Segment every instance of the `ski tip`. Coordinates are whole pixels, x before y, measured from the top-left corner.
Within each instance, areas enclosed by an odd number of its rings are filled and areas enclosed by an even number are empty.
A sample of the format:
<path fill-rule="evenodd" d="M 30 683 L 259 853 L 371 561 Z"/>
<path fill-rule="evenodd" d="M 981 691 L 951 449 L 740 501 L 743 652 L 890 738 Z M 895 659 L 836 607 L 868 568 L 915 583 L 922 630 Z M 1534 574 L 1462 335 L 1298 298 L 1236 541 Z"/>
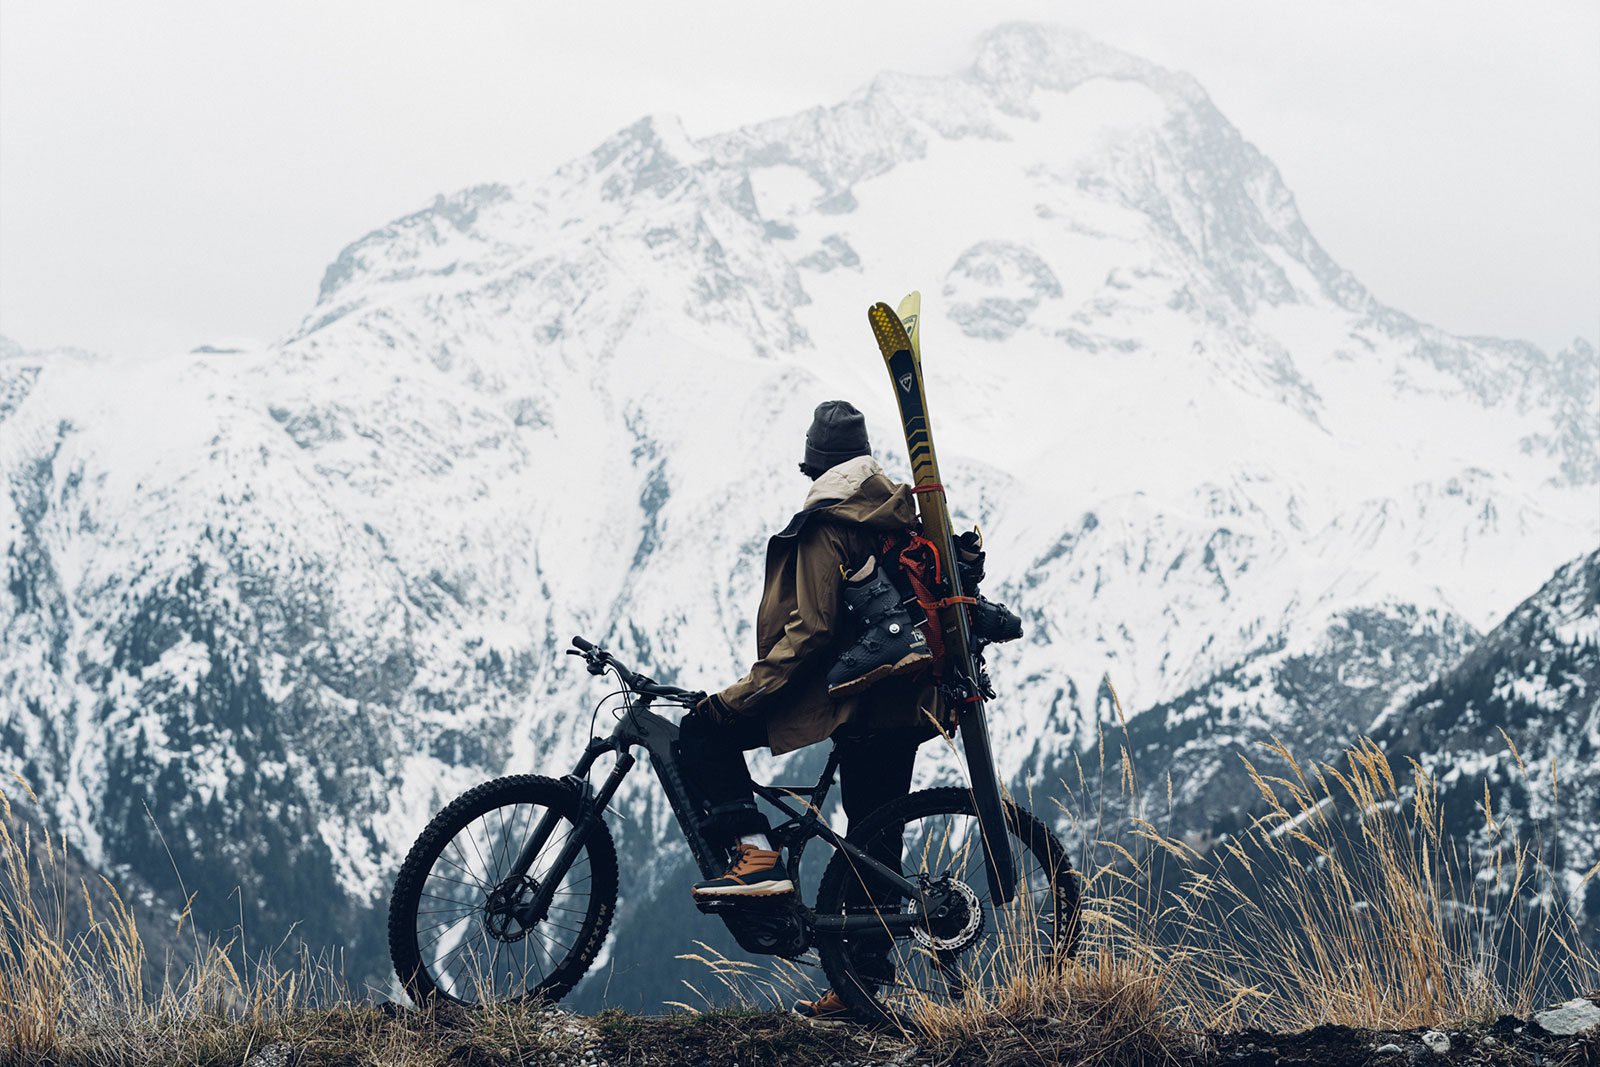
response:
<path fill-rule="evenodd" d="M 920 318 L 920 291 L 913 290 L 898 305 L 896 313 L 902 322 L 914 353 L 918 350 L 918 330 Z"/>
<path fill-rule="evenodd" d="M 886 360 L 902 351 L 913 351 L 913 346 L 909 339 L 902 321 L 896 313 L 887 304 L 880 302 L 870 308 L 868 314 L 869 322 L 881 352 Z"/>

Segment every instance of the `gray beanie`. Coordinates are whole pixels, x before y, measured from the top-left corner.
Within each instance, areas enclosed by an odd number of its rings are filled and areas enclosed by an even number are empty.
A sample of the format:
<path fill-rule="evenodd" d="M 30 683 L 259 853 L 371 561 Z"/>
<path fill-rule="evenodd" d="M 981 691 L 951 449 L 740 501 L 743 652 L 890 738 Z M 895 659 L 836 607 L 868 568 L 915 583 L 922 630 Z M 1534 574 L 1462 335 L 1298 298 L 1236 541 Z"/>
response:
<path fill-rule="evenodd" d="M 804 464 L 819 473 L 854 457 L 871 454 L 864 417 L 854 406 L 845 401 L 834 400 L 820 403 L 815 410 L 813 421 L 806 435 Z"/>

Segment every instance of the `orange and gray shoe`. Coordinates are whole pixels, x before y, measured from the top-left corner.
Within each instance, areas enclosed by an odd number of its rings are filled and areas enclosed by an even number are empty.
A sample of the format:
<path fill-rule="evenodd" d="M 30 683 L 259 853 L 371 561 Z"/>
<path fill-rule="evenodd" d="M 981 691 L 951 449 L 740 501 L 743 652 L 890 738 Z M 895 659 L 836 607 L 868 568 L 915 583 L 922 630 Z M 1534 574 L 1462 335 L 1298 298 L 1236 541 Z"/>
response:
<path fill-rule="evenodd" d="M 695 899 L 707 899 L 749 897 L 766 897 L 794 893 L 794 886 L 781 862 L 781 853 L 776 850 L 764 850 L 749 844 L 741 843 L 736 846 L 738 855 L 734 863 L 726 874 L 719 878 L 696 883 L 692 889 Z"/>
<path fill-rule="evenodd" d="M 853 1014 L 839 995 L 832 989 L 815 1001 L 799 1001 L 794 1004 L 793 1009 L 796 1013 L 806 1018 L 818 1020 L 842 1020 L 851 1018 Z"/>

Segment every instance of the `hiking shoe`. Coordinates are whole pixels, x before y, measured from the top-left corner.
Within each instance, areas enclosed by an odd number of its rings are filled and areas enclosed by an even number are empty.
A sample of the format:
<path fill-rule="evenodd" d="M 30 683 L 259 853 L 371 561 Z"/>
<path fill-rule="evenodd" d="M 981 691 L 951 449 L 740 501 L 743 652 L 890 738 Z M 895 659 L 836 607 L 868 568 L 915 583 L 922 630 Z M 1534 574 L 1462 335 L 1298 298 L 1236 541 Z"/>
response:
<path fill-rule="evenodd" d="M 825 995 L 815 1001 L 799 1001 L 794 1004 L 792 1010 L 803 1017 L 816 1020 L 842 1020 L 850 1018 L 854 1015 L 839 995 L 830 989 Z"/>
<path fill-rule="evenodd" d="M 840 656 L 827 675 L 829 695 L 836 698 L 864 689 L 885 678 L 917 672 L 930 666 L 933 660 L 926 637 L 913 622 L 898 591 L 873 556 L 854 573 L 846 575 L 841 592 L 847 611 L 858 618 L 861 630 L 857 642 Z"/>
<path fill-rule="evenodd" d="M 741 842 L 736 846 L 737 858 L 726 874 L 719 878 L 696 883 L 691 891 L 696 899 L 775 896 L 794 892 L 794 886 L 781 862 L 781 853 L 777 850 L 765 850 Z"/>

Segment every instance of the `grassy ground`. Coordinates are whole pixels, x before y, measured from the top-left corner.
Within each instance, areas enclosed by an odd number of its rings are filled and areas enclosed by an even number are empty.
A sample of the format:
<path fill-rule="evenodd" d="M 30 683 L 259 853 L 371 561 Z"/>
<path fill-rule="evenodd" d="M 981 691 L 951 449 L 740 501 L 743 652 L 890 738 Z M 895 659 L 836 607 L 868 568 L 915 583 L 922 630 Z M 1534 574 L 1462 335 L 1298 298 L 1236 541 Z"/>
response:
<path fill-rule="evenodd" d="M 1019 1018 L 956 1038 L 911 1038 L 843 1024 L 808 1024 L 792 1014 L 734 1009 L 646 1018 L 611 1009 L 589 1018 L 546 1009 L 421 1012 L 368 1006 L 319 1012 L 297 1011 L 260 1023 L 217 1019 L 129 1029 L 91 1044 L 76 1041 L 43 1053 L 0 1053 L 0 1062 L 55 1067 L 114 1067 L 155 1064 L 195 1067 L 607 1067 L 869 1067 L 1054 1067 L 1058 1065 L 1207 1067 L 1218 1063 L 1244 1067 L 1310 1063 L 1332 1067 L 1408 1067 L 1419 1062 L 1473 1064 L 1482 1067 L 1593 1067 L 1600 1062 L 1600 1030 L 1573 1037 L 1550 1035 L 1515 1015 L 1479 1027 L 1391 1031 L 1326 1025 L 1291 1034 L 1257 1030 L 1184 1035 L 1135 1029 L 1110 1030 L 1050 1016 Z M 1448 1050 L 1437 1054 L 1423 1039 L 1448 1041 Z"/>
<path fill-rule="evenodd" d="M 1420 768 L 1400 776 L 1369 742 L 1335 765 L 1300 766 L 1282 747 L 1267 746 L 1277 775 L 1246 764 L 1241 778 L 1262 795 L 1267 813 L 1246 831 L 1207 849 L 1164 836 L 1136 799 L 1144 794 L 1126 760 L 1101 758 L 1098 791 L 1081 772 L 1079 801 L 1066 813 L 1081 833 L 1085 937 L 1077 959 L 1050 965 L 1000 952 L 971 962 L 982 990 L 958 1004 L 928 1002 L 903 1034 L 806 1024 L 794 1016 L 747 1007 L 775 1000 L 759 964 L 707 960 L 726 1000 L 748 1006 L 645 1018 L 612 1011 L 585 1018 L 531 1005 L 418 1011 L 354 998 L 326 968 L 310 962 L 289 971 L 243 960 L 235 945 L 191 937 L 192 953 L 154 982 L 136 917 L 108 882 L 97 895 L 63 873 L 61 842 L 21 826 L 3 792 L 0 800 L 0 1063 L 117 1067 L 124 1064 L 484 1067 L 536 1064 L 834 1067 L 857 1064 L 1017 1067 L 1038 1064 L 1362 1063 L 1586 1064 L 1600 1067 L 1599 1036 L 1554 1039 L 1526 1020 L 1534 1009 L 1600 987 L 1600 965 L 1586 948 L 1534 845 L 1505 841 L 1484 861 L 1457 855 Z M 1421 1042 L 1431 1027 L 1449 1036 L 1452 1051 L 1440 1054 Z"/>

